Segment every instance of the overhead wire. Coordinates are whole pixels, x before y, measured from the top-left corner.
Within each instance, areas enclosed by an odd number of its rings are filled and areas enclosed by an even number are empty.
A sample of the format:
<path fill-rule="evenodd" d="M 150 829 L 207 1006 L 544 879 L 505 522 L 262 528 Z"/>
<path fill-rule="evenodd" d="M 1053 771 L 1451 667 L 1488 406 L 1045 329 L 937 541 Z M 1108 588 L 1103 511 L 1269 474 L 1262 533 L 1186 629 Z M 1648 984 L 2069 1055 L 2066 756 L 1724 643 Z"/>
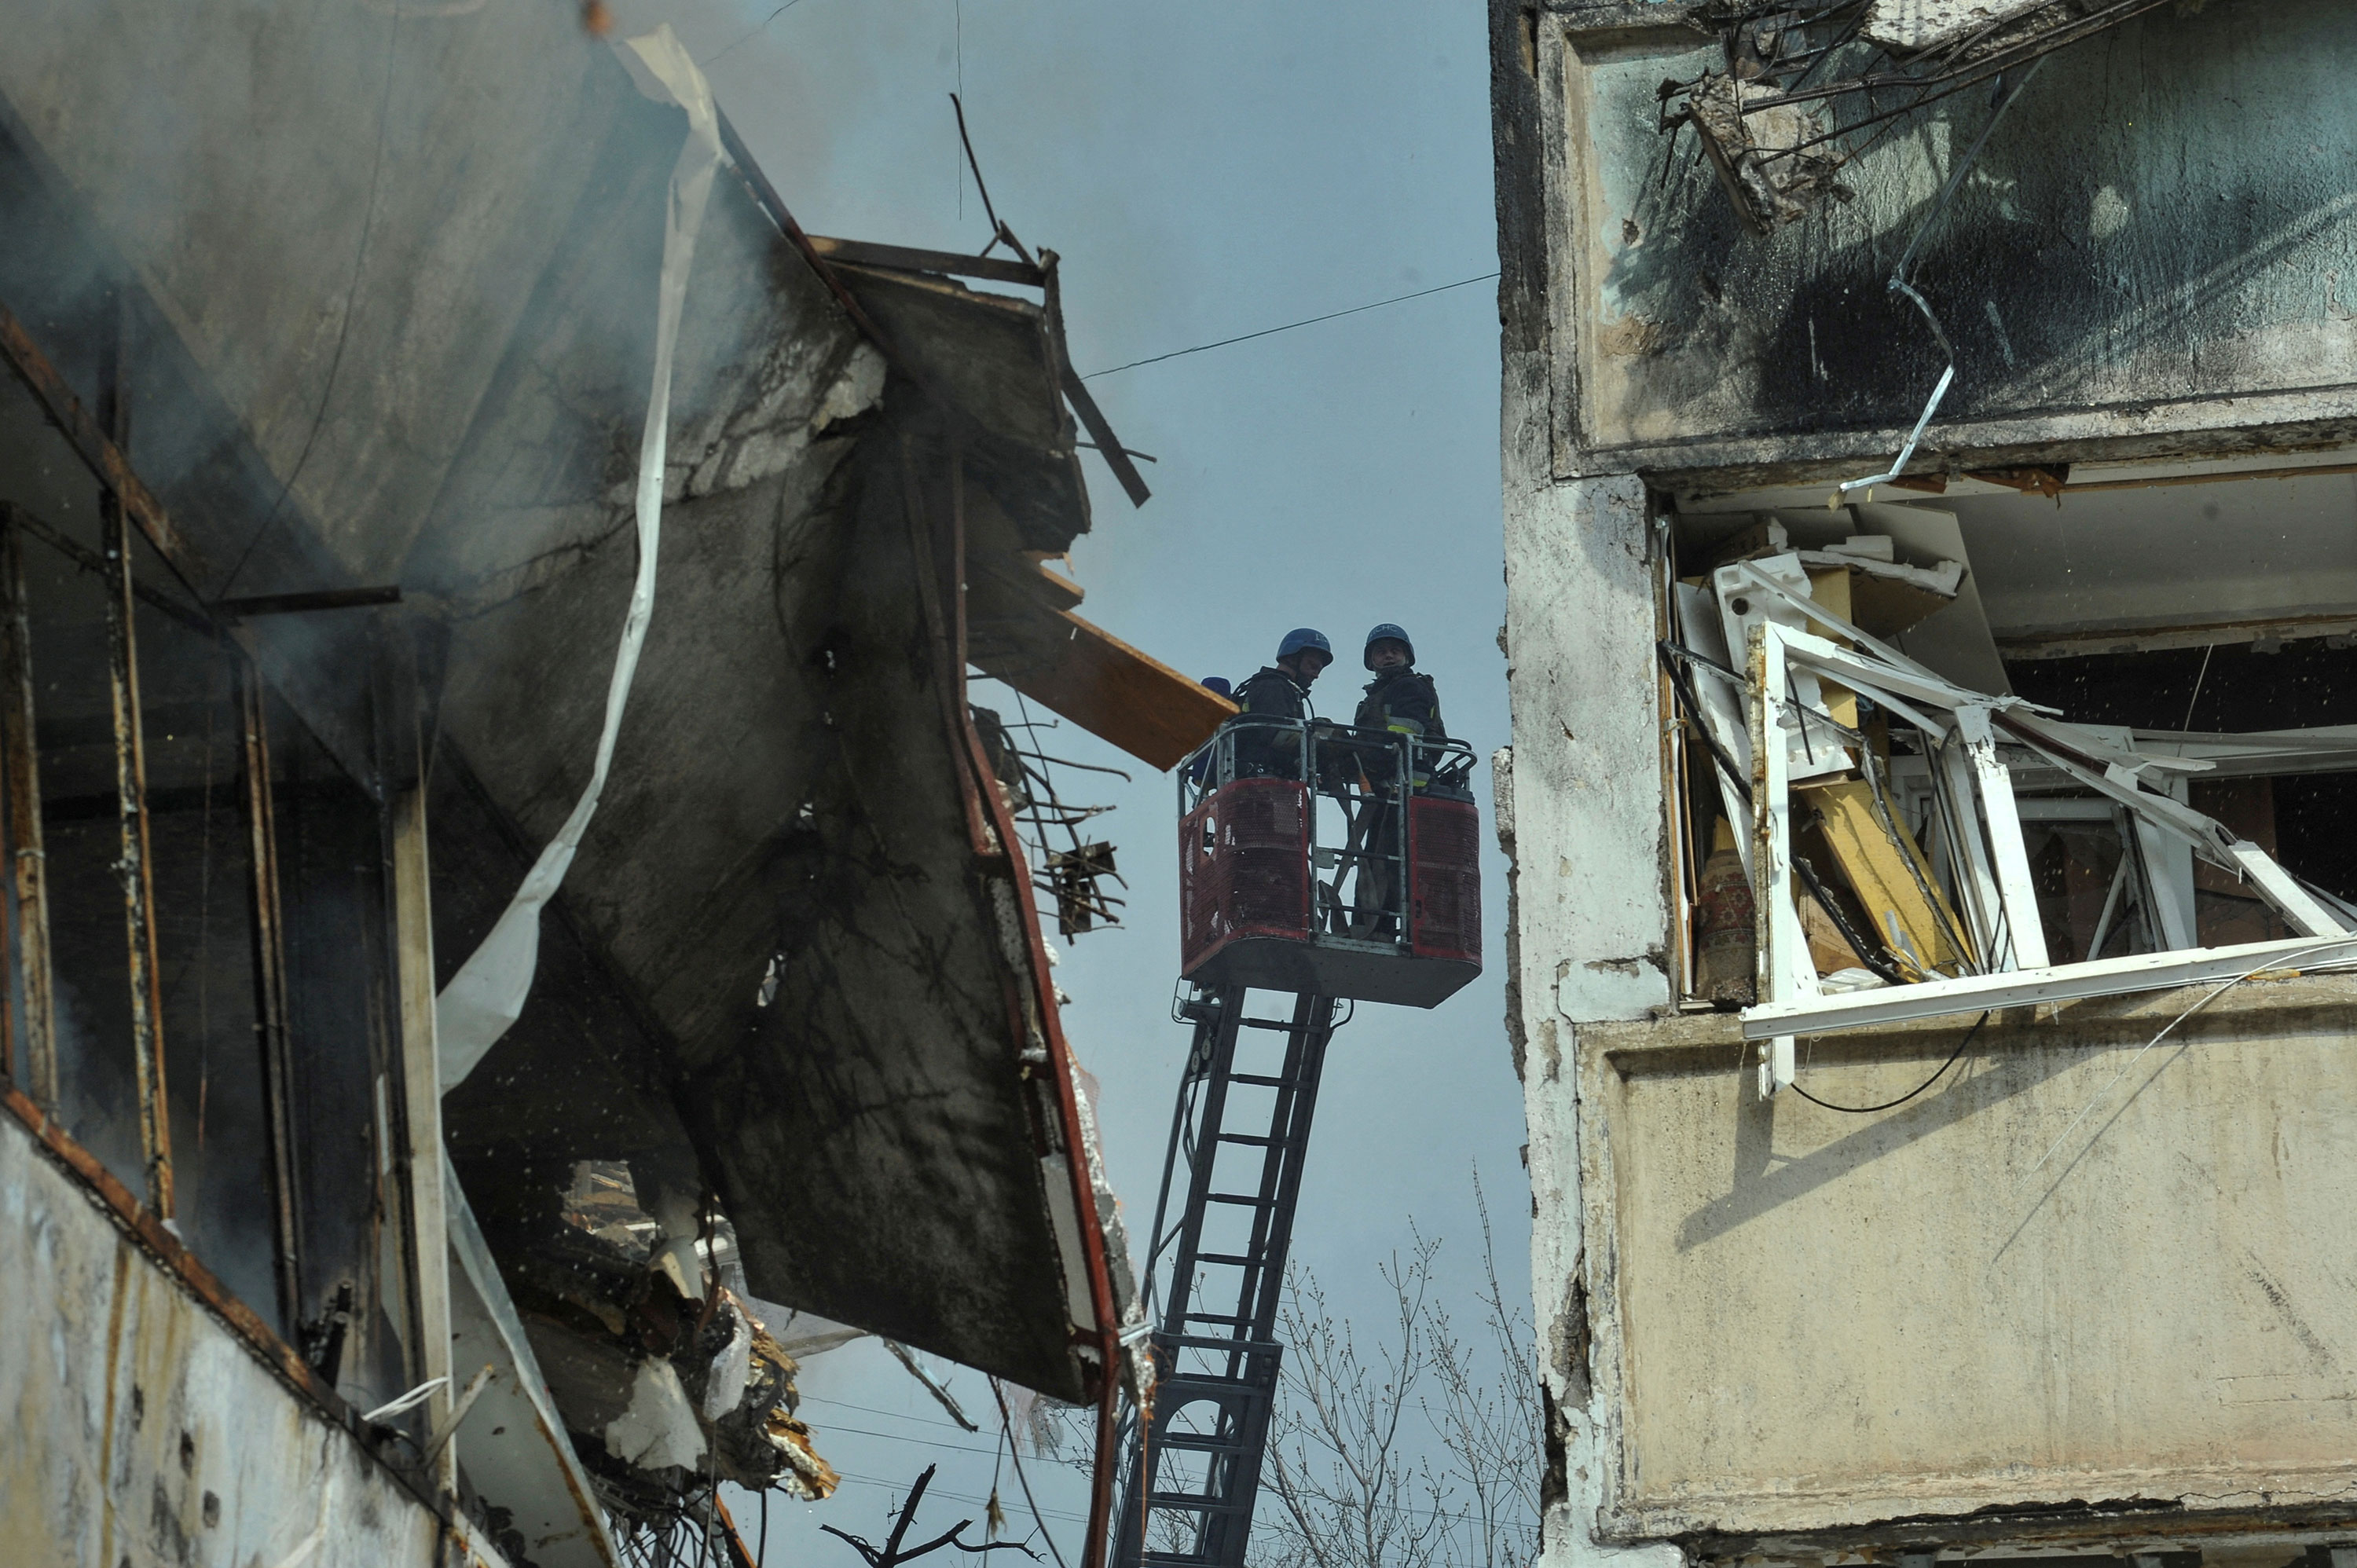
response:
<path fill-rule="evenodd" d="M 1013 1437 L 1011 1419 L 997 1378 L 992 1377 L 989 1381 L 1002 1418 L 1002 1425 L 1008 1437 L 1007 1448 L 1021 1488 L 1041 1538 L 1046 1543 L 1058 1568 L 1067 1567 L 1051 1533 L 1047 1530 L 1020 1456 L 1019 1448 Z"/>
<path fill-rule="evenodd" d="M 967 1429 L 947 1421 L 814 1395 L 802 1394 L 798 1402 L 803 1404 L 816 1404 L 857 1411 L 869 1414 L 921 1424 L 932 1425 L 947 1430 L 963 1432 Z"/>
<path fill-rule="evenodd" d="M 1450 283 L 1237 336 L 1165 353 L 1085 373 L 1082 379 L 1092 379 L 1236 344 L 1448 291 L 1500 277 L 1500 271 L 1496 270 Z"/>
<path fill-rule="evenodd" d="M 696 62 L 700 69 L 710 65 L 761 34 L 782 15 L 800 4 L 802 0 L 783 0 L 761 23 L 714 54 Z"/>
<path fill-rule="evenodd" d="M 380 108 L 378 134 L 350 285 L 319 400 L 305 440 L 286 475 L 278 496 L 231 566 L 216 597 L 226 596 L 263 540 L 273 529 L 311 454 L 324 424 L 348 342 L 352 316 L 358 306 L 383 170 L 391 103 L 398 58 L 400 8 L 394 8 L 387 34 L 385 80 Z"/>
<path fill-rule="evenodd" d="M 897 1480 L 854 1472 L 837 1471 L 838 1477 L 843 1481 L 881 1488 L 897 1496 L 906 1491 L 906 1479 Z M 938 1486 L 928 1488 L 929 1498 L 943 1498 L 980 1506 L 986 1506 L 987 1498 L 954 1491 Z M 1072 1523 L 1086 1525 L 1087 1516 L 1077 1511 L 1049 1508 L 1040 1510 L 1044 1516 Z"/>
<path fill-rule="evenodd" d="M 2024 1174 L 2024 1180 L 2042 1167 L 2070 1137 L 2073 1131 L 2139 1060 L 2189 1018 L 2203 1009 L 2227 991 L 2258 974 L 2293 967 L 2298 961 L 2318 952 L 2357 944 L 2357 935 L 2346 935 L 2286 952 L 2272 954 L 2256 965 L 2222 981 L 2177 1015 L 2124 1064 L 2116 1074 L 2083 1105 L 2045 1153 Z M 2344 959 L 2320 968 L 2342 967 L 2355 960 Z"/>

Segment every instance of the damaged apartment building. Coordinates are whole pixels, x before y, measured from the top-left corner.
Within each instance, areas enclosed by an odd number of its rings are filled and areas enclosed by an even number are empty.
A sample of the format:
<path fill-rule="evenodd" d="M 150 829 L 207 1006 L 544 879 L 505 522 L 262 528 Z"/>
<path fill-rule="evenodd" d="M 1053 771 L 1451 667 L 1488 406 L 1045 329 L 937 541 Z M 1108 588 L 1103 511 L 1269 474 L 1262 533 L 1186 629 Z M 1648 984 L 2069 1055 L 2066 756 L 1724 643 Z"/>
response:
<path fill-rule="evenodd" d="M 2350 1290 L 2356 1163 L 2357 687 L 2357 10 L 2331 0 L 1494 1 L 1491 8 L 1503 319 L 1503 462 L 1513 745 L 1499 767 L 1501 832 L 1514 861 L 1511 1030 L 1526 1091 L 1546 1423 L 1546 1561 L 1769 1564 L 2093 1560 L 2282 1568 L 2357 1552 L 2357 1299 Z"/>
<path fill-rule="evenodd" d="M 1065 360 L 1056 257 L 1012 240 L 966 258 L 806 235 L 668 31 L 621 41 L 571 1 L 328 7 L 121 2 L 17 6 L 0 65 L 0 803 L 5 860 L 0 1318 L 0 1556 L 28 1563 L 605 1565 L 706 1552 L 735 1563 L 720 1483 L 823 1498 L 836 1479 L 794 1395 L 795 1356 L 864 1331 L 1100 1413 L 1140 1392 L 1131 1266 L 1049 972 L 1034 881 L 1084 921 L 1104 850 L 1051 864 L 1022 821 L 996 721 L 968 706 L 968 673 L 991 674 L 1159 768 L 1183 757 L 1232 708 L 1073 613 L 1082 591 L 1055 564 L 1092 520 L 1079 446 L 1102 450 L 1130 502 L 1146 492 Z"/>

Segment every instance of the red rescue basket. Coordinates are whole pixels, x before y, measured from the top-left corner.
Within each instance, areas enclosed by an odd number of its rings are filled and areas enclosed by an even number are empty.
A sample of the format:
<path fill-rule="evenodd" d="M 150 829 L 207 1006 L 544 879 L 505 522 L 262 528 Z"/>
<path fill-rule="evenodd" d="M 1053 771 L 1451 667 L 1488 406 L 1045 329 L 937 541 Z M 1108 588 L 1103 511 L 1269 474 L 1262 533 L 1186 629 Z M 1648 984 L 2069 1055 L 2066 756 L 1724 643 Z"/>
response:
<path fill-rule="evenodd" d="M 1248 714 L 1232 721 L 1179 769 L 1182 977 L 1205 987 L 1242 985 L 1429 1008 L 1448 997 L 1480 972 L 1479 813 L 1468 787 L 1474 757 L 1465 743 Z"/>

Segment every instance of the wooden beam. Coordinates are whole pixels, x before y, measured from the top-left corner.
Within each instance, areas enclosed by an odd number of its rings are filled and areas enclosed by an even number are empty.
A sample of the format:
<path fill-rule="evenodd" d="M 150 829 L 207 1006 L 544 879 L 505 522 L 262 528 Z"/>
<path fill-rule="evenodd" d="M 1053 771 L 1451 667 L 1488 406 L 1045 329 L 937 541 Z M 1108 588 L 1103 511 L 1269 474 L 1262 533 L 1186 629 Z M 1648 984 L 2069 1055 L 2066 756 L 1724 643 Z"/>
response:
<path fill-rule="evenodd" d="M 404 1251 L 410 1273 L 414 1331 L 409 1341 L 411 1375 L 418 1384 L 444 1379 L 425 1407 L 427 1433 L 445 1433 L 455 1398 L 446 1155 L 443 1125 L 427 803 L 430 787 L 414 643 L 396 611 L 376 610 L 372 665 L 377 751 L 386 803 L 385 850 L 391 874 L 393 1008 L 401 1126 L 395 1140 L 397 1171 L 407 1222 Z M 456 1493 L 456 1439 L 432 1454 L 432 1482 L 447 1494 Z"/>
<path fill-rule="evenodd" d="M 1953 934 L 1962 929 L 1937 886 L 1931 866 L 1902 822 L 1890 822 L 1898 842 L 1894 843 L 1876 811 L 1872 786 L 1856 779 L 1795 787 L 1795 797 L 1818 814 L 1820 829 L 1840 871 L 1875 926 L 1875 936 L 1931 973 L 1969 972 L 1975 955 L 1959 950 Z"/>
<path fill-rule="evenodd" d="M 413 1259 L 418 1321 L 413 1373 L 420 1380 L 447 1380 L 427 1401 L 428 1431 L 442 1429 L 452 1404 L 449 1273 L 438 1058 L 425 780 L 420 779 L 397 792 L 391 805 L 399 1034 L 406 1135 L 403 1162 L 414 1243 Z M 455 1490 L 456 1443 L 451 1441 L 435 1455 L 436 1479 L 445 1490 Z"/>
<path fill-rule="evenodd" d="M 265 1151 L 264 1171 L 274 1239 L 274 1277 L 282 1323 L 296 1324 L 303 1318 L 300 1259 L 303 1228 L 296 1127 L 296 1074 L 292 1058 L 275 816 L 264 687 L 250 660 L 231 654 L 236 662 L 236 682 L 241 712 L 242 776 L 251 881 L 250 898 L 257 1039 L 261 1056 Z"/>
<path fill-rule="evenodd" d="M 1240 711 L 1232 702 L 1071 613 L 1032 607 L 1027 612 L 1026 658 L 998 670 L 981 662 L 982 671 L 1158 769 L 1171 769 L 1211 737 L 1222 723 Z"/>

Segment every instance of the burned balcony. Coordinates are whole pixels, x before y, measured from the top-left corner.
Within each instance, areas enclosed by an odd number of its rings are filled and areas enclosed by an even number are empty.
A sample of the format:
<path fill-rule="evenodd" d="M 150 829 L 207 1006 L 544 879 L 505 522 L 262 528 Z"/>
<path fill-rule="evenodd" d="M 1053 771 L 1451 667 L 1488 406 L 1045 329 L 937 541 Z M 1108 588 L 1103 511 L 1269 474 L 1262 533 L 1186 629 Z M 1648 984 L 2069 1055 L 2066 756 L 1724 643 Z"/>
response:
<path fill-rule="evenodd" d="M 833 1477 L 794 1408 L 793 1353 L 772 1330 L 807 1311 L 1114 1415 L 1140 1387 L 1126 1248 L 1049 972 L 1035 872 L 1072 919 L 1099 915 L 1107 851 L 1034 867 L 966 698 L 977 669 L 1162 768 L 1197 746 L 1232 707 L 1072 612 L 1082 590 L 1048 563 L 1092 526 L 1082 432 L 1134 503 L 1147 491 L 1068 362 L 1054 253 L 982 259 L 806 235 L 668 30 L 608 44 L 566 8 L 490 12 L 463 59 L 382 49 L 400 91 L 350 93 L 304 48 L 267 55 L 227 98 L 178 53 L 186 36 L 139 8 L 61 17 L 0 68 L 0 805 L 5 805 L 8 1160 L 102 1199 L 108 1219 L 61 1220 L 81 1279 L 116 1261 L 120 1310 L 160 1278 L 181 1360 L 146 1369 L 144 1397 L 177 1399 L 216 1341 L 262 1366 L 265 1386 L 342 1435 L 245 1458 L 289 1487 L 350 1485 L 414 1500 L 351 1558 L 424 1563 L 438 1530 L 555 1568 L 610 1563 L 632 1532 L 709 1526 L 715 1477 L 823 1496 Z M 138 144 L 76 134 L 91 103 L 131 102 L 174 84 L 188 210 L 235 217 L 166 236 L 123 203 L 152 173 Z M 42 1395 L 92 1411 L 135 1408 L 122 1365 L 69 1360 Z M 133 1510 L 96 1428 L 60 1439 L 71 1484 Z M 94 1511 L 59 1490 L 41 1517 L 59 1561 L 99 1555 L 73 1534 Z M 627 1172 L 630 1217 L 591 1225 L 582 1171 Z M 322 208 L 289 205 L 274 184 L 295 147 L 316 158 Z M 261 1561 L 274 1501 L 260 1485 L 230 1526 Z M 385 102 L 423 106 L 369 178 Z M 391 26 L 365 6 L 321 27 Z M 517 115 L 486 136 L 481 104 Z"/>

